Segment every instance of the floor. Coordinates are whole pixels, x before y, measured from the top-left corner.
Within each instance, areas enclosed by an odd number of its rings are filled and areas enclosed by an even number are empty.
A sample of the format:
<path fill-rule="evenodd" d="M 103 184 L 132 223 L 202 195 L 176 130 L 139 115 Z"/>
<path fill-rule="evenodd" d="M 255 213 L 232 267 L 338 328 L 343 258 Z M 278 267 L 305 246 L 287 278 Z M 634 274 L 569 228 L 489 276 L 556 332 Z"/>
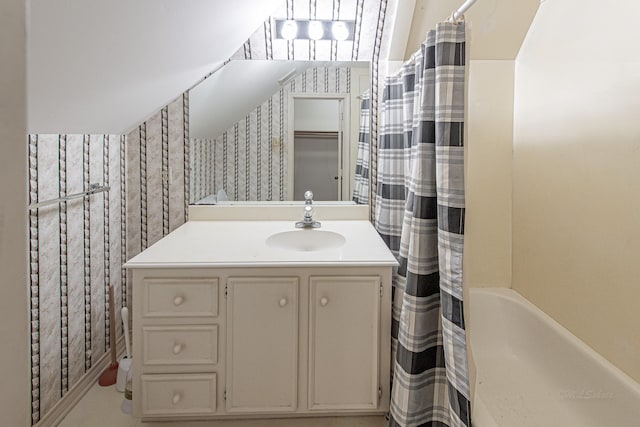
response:
<path fill-rule="evenodd" d="M 229 421 L 187 422 L 161 422 L 143 423 L 139 420 L 121 412 L 120 407 L 123 398 L 123 394 L 116 391 L 115 386 L 107 387 L 101 387 L 96 384 L 71 411 L 59 425 L 59 427 L 132 427 L 136 426 L 147 427 L 278 427 L 384 427 L 388 425 L 384 418 L 380 416 L 360 417 L 301 418 L 297 419 L 284 419 Z"/>

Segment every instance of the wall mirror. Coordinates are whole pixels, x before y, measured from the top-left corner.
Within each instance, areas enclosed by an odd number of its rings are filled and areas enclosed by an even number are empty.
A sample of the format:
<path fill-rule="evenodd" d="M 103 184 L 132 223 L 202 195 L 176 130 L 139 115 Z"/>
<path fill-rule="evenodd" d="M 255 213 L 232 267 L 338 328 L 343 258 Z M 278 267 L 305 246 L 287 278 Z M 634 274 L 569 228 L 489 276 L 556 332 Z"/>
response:
<path fill-rule="evenodd" d="M 368 203 L 369 119 L 369 105 L 370 69 L 367 62 L 246 60 L 235 60 L 229 62 L 189 91 L 190 204 L 228 204 L 250 202 L 289 203 L 302 200 L 305 189 L 313 190 L 316 201 Z"/>

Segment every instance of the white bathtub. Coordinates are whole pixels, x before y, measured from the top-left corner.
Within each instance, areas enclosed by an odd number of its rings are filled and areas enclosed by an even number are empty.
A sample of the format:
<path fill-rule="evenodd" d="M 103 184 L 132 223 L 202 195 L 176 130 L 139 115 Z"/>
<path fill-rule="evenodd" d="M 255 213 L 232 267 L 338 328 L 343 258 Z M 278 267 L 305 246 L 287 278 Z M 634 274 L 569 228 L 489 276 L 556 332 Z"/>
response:
<path fill-rule="evenodd" d="M 470 293 L 470 307 L 471 345 L 477 369 L 476 387 L 472 413 L 474 427 L 640 427 L 640 385 L 616 368 L 518 293 L 509 289 L 472 289 Z"/>

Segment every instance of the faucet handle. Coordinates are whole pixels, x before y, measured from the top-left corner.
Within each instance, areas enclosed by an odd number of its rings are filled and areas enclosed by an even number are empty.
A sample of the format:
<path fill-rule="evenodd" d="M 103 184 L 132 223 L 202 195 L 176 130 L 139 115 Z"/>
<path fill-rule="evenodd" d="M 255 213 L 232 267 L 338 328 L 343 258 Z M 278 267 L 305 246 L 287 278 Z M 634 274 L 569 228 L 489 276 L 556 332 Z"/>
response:
<path fill-rule="evenodd" d="M 312 201 L 313 197 L 313 193 L 309 190 L 308 190 L 304 193 L 304 197 L 306 201 Z"/>
<path fill-rule="evenodd" d="M 304 208 L 304 214 L 305 218 L 311 218 L 313 214 L 314 209 L 313 208 L 311 205 L 306 205 Z"/>

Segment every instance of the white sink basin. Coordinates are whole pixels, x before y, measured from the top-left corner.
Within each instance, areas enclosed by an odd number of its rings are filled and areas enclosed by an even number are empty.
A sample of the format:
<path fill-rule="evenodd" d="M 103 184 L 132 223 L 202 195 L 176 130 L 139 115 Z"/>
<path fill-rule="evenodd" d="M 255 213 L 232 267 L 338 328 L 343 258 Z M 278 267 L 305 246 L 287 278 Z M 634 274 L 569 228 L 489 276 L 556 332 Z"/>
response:
<path fill-rule="evenodd" d="M 272 248 L 276 248 L 304 252 L 332 249 L 340 247 L 346 242 L 344 236 L 338 233 L 329 231 L 313 229 L 300 229 L 291 231 L 281 232 L 272 235 L 266 239 L 266 245 Z"/>

